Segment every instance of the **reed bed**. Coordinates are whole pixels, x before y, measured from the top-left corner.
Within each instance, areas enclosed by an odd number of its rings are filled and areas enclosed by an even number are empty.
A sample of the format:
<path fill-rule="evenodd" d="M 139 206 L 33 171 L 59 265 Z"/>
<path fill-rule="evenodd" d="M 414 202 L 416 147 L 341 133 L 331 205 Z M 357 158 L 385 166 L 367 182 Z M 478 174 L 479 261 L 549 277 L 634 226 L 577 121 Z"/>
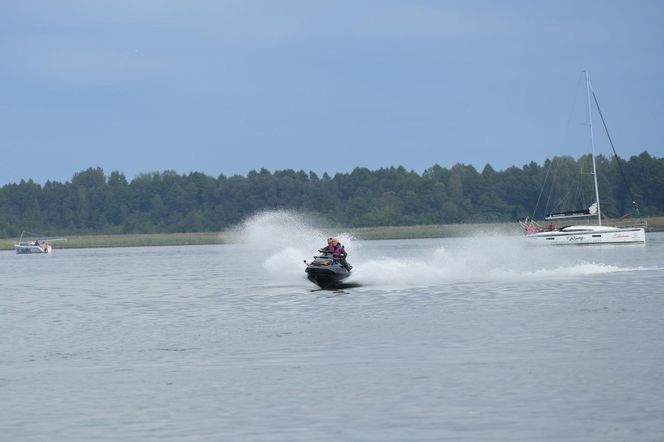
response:
<path fill-rule="evenodd" d="M 223 244 L 233 242 L 235 238 L 229 230 L 222 232 L 214 232 L 151 234 L 124 234 L 67 236 L 67 240 L 54 243 L 54 249 L 83 248 L 130 247 L 163 246 L 196 245 Z M 403 226 L 350 228 L 327 229 L 329 234 L 341 231 L 347 232 L 357 239 L 368 240 L 405 239 L 455 237 L 496 234 L 497 235 L 516 235 L 520 233 L 520 229 L 516 223 L 489 223 L 485 224 L 454 224 Z M 648 219 L 648 231 L 664 231 L 664 217 L 653 217 Z M 0 240 L 0 250 L 13 250 L 17 238 L 5 238 Z"/>

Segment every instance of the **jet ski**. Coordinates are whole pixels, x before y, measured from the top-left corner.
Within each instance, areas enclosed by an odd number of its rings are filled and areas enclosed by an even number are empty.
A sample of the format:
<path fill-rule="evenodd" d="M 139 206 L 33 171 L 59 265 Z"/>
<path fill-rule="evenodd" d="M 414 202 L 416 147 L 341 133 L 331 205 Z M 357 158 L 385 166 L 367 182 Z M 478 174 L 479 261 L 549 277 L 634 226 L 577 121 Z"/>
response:
<path fill-rule="evenodd" d="M 305 262 L 307 265 L 305 271 L 309 280 L 321 288 L 326 289 L 334 288 L 341 285 L 342 281 L 350 276 L 351 272 L 344 267 L 339 258 L 328 252 L 321 252 L 319 256 L 314 256 L 314 260 L 309 263 Z M 349 264 L 348 268 L 352 268 Z"/>

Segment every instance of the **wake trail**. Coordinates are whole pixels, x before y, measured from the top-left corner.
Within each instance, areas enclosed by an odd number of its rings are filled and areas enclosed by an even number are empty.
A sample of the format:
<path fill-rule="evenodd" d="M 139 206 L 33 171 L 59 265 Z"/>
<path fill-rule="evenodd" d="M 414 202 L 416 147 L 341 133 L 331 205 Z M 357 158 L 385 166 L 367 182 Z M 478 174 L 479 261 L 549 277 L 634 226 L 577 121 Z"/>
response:
<path fill-rule="evenodd" d="M 575 249 L 532 248 L 517 241 L 521 238 L 507 237 L 468 237 L 447 246 L 439 246 L 414 256 L 403 256 L 397 257 L 386 255 L 359 261 L 356 266 L 356 275 L 350 279 L 360 281 L 364 284 L 398 287 L 423 286 L 431 286 L 452 283 L 493 282 L 510 282 L 528 280 L 553 280 L 614 273 L 662 270 L 656 267 L 626 266 L 598 260 L 593 251 Z"/>

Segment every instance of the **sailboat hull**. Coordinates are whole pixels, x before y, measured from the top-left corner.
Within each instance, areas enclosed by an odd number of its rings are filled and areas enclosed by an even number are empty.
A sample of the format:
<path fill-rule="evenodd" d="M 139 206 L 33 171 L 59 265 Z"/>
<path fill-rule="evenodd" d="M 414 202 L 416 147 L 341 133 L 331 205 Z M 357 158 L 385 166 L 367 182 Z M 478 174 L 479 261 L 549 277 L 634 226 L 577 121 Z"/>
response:
<path fill-rule="evenodd" d="M 597 226 L 571 226 L 555 231 L 548 231 L 532 233 L 526 235 L 526 239 L 529 244 L 538 245 L 587 245 L 610 244 L 645 244 L 646 241 L 644 228 L 624 228 Z"/>

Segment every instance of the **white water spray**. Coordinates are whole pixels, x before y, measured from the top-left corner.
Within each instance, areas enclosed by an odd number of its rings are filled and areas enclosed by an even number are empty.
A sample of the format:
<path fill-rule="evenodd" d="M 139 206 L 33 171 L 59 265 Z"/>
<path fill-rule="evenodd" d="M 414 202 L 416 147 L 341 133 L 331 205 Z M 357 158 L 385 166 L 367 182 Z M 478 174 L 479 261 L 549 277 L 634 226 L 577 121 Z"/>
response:
<path fill-rule="evenodd" d="M 363 284 L 397 287 L 430 286 L 453 283 L 502 282 L 529 280 L 553 280 L 619 272 L 649 270 L 641 267 L 626 267 L 598 261 L 602 257 L 599 249 L 561 248 L 534 248 L 522 243 L 519 237 L 491 236 L 476 236 L 448 240 L 446 246 L 440 246 L 439 240 L 420 240 L 425 244 L 430 241 L 434 244 L 427 250 L 425 245 L 410 256 L 400 253 L 398 257 L 393 255 L 374 256 L 367 260 L 360 260 L 356 266 L 356 278 Z"/>
<path fill-rule="evenodd" d="M 352 248 L 353 239 L 349 234 L 341 232 L 337 233 L 314 227 L 305 215 L 296 212 L 279 210 L 262 212 L 255 215 L 247 220 L 234 231 L 234 236 L 250 254 L 264 257 L 263 267 L 272 279 L 293 282 L 305 279 L 305 270 L 304 259 L 311 260 L 316 251 L 326 244 L 326 239 L 331 236 L 337 237 L 346 247 Z"/>

